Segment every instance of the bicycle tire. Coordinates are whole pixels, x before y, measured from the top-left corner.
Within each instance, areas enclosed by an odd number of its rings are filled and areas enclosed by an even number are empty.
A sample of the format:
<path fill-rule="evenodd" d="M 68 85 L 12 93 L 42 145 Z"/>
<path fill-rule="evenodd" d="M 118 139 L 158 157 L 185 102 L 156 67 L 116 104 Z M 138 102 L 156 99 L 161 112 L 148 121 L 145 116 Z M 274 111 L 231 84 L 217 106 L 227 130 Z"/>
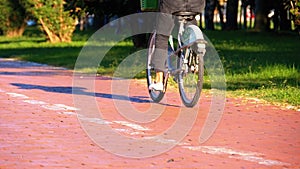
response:
<path fill-rule="evenodd" d="M 180 96 L 183 103 L 186 107 L 191 107 L 195 106 L 198 102 L 202 89 L 203 84 L 204 66 L 204 58 L 203 60 L 204 55 L 205 45 L 196 43 L 195 45 L 186 48 L 180 53 L 181 57 L 179 57 L 178 64 L 178 68 L 182 68 L 182 71 L 178 75 L 178 82 L 177 80 Z M 194 25 L 188 25 L 184 32 L 182 36 L 187 36 L 184 43 L 188 44 L 198 39 L 203 39 L 203 35 L 200 29 Z"/>
<path fill-rule="evenodd" d="M 153 101 L 158 103 L 159 102 L 163 99 L 165 93 L 164 91 L 160 91 L 150 90 L 149 87 L 152 83 L 154 83 L 155 76 L 156 72 L 155 71 L 151 65 L 151 60 L 153 56 L 155 48 L 155 42 L 156 32 L 153 32 L 150 37 L 149 39 L 147 55 L 147 69 L 146 67 L 147 83 L 148 91 L 150 96 Z"/>

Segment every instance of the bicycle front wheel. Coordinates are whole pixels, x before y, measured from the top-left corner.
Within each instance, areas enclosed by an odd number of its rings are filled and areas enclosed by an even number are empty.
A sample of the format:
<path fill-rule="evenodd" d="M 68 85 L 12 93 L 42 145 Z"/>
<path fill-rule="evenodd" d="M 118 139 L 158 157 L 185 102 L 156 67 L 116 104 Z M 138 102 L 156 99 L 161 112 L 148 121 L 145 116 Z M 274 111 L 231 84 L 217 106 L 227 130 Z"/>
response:
<path fill-rule="evenodd" d="M 149 93 L 149 94 L 151 98 L 154 102 L 160 102 L 164 96 L 164 91 L 162 91 L 150 90 L 149 87 L 152 83 L 155 83 L 155 80 L 156 72 L 152 66 L 151 65 L 151 60 L 154 54 L 155 48 L 155 40 L 156 34 L 154 31 L 150 37 L 148 46 L 147 61 L 147 66 L 146 70 L 147 78 L 147 85 Z"/>

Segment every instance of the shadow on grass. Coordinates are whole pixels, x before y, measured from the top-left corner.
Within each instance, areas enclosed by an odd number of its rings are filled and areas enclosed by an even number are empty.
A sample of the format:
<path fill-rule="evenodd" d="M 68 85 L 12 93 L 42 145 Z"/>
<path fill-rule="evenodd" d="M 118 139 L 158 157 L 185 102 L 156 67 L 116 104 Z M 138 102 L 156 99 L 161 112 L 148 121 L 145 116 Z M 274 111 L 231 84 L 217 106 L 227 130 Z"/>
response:
<path fill-rule="evenodd" d="M 300 57 L 296 56 L 300 54 L 291 51 L 281 52 L 272 51 L 266 52 L 260 51 L 256 51 L 232 50 L 227 50 L 223 49 L 220 53 L 221 60 L 226 73 L 230 73 L 234 74 L 254 72 L 260 71 L 262 69 L 273 65 L 283 65 L 287 67 L 293 67 L 299 71 L 300 71 Z"/>
<path fill-rule="evenodd" d="M 26 43 L 30 43 L 33 41 L 30 39 L 17 39 L 13 40 L 14 43 L 25 42 Z M 6 45 L 11 43 L 12 41 L 10 40 L 3 40 L 5 41 L 0 41 L 0 45 Z M 45 40 L 41 39 L 40 40 L 36 40 L 33 42 L 38 43 L 45 42 Z"/>

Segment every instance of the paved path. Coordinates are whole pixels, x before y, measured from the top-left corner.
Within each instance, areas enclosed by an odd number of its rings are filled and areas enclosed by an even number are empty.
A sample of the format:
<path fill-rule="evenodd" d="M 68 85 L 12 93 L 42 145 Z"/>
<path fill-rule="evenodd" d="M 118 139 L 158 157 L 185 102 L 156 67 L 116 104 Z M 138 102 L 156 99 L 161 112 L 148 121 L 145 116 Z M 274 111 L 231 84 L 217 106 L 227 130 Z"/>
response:
<path fill-rule="evenodd" d="M 216 131 L 208 141 L 202 144 L 198 142 L 199 134 L 207 115 L 211 99 L 209 94 L 202 95 L 199 114 L 193 127 L 189 133 L 180 143 L 170 150 L 159 155 L 147 158 L 127 158 L 107 152 L 104 147 L 99 146 L 89 137 L 81 126 L 76 114 L 76 107 L 73 102 L 72 89 L 72 73 L 67 70 L 32 63 L 28 63 L 4 59 L 0 59 L 0 168 L 89 168 L 205 168 L 290 168 L 300 168 L 300 116 L 298 111 L 264 104 L 254 99 L 227 98 L 223 117 Z M 114 100 L 121 100 L 141 111 L 146 110 L 153 104 L 149 102 L 149 98 L 142 83 L 132 80 L 130 84 L 130 96 L 111 94 L 110 89 L 112 79 L 100 77 L 96 81 L 95 97 L 105 119 L 105 123 L 110 124 L 113 130 L 129 137 L 140 137 L 158 134 L 170 127 L 176 118 L 178 110 L 182 108 L 177 92 L 168 91 L 168 100 L 164 102 L 165 111 L 157 120 L 149 123 L 136 123 L 126 120 L 119 114 L 121 110 L 115 107 Z M 116 140 L 115 146 L 121 149 L 127 147 Z M 80 89 L 88 97 L 93 97 L 90 92 Z M 163 140 L 168 144 L 168 140 Z"/>

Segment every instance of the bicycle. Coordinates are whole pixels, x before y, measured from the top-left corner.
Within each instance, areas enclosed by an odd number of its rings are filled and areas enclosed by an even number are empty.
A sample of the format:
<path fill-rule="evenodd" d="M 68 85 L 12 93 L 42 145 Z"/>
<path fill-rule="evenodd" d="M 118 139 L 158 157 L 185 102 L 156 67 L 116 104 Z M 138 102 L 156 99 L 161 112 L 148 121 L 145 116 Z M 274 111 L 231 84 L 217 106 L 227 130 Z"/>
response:
<path fill-rule="evenodd" d="M 171 35 L 169 38 L 168 53 L 166 68 L 163 78 L 164 89 L 162 91 L 150 90 L 149 87 L 150 84 L 155 83 L 154 79 L 156 73 L 154 69 L 151 65 L 151 59 L 154 53 L 155 48 L 155 44 L 156 30 L 151 35 L 149 41 L 147 57 L 147 66 L 146 70 L 147 78 L 147 83 L 149 91 L 149 95 L 154 102 L 160 102 L 163 98 L 167 89 L 168 79 L 171 76 L 173 76 L 175 81 L 178 85 L 180 96 L 182 101 L 186 107 L 192 107 L 196 105 L 200 97 L 201 92 L 203 83 L 204 67 L 204 57 L 206 50 L 206 42 L 204 39 L 202 32 L 199 27 L 189 22 L 193 20 L 197 14 L 193 12 L 177 12 L 173 14 L 176 18 L 179 23 L 179 32 L 178 30 L 177 40 Z M 177 49 L 174 47 L 177 41 Z"/>

